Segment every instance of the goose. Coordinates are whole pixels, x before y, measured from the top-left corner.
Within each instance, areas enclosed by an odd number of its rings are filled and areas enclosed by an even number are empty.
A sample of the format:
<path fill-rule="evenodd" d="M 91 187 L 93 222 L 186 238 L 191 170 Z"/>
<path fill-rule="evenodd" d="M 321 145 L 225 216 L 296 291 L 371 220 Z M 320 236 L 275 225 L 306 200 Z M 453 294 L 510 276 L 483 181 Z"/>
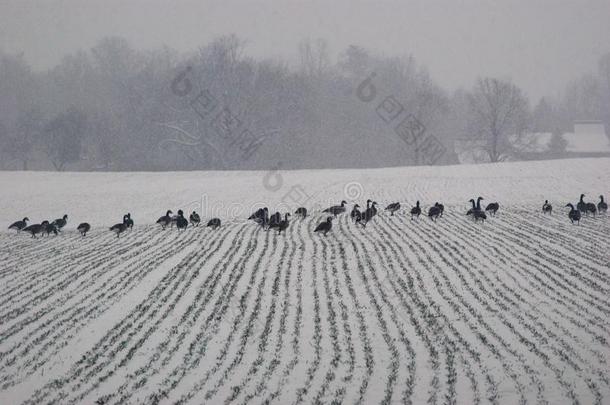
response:
<path fill-rule="evenodd" d="M 474 199 L 470 199 L 469 202 L 471 202 L 472 206 L 473 207 L 469 209 L 466 214 L 467 216 L 472 215 L 473 215 L 475 210 L 476 210 L 476 205 Z"/>
<path fill-rule="evenodd" d="M 67 224 L 68 215 L 64 215 L 62 218 L 56 219 L 50 224 L 53 225 L 54 225 L 58 231 L 61 231 L 63 227 Z"/>
<path fill-rule="evenodd" d="M 421 213 L 420 203 L 419 200 L 416 202 L 416 206 L 412 208 L 410 212 L 411 216 L 411 220 L 413 220 L 413 216 L 415 216 L 418 218 Z"/>
<path fill-rule="evenodd" d="M 486 213 L 480 210 L 475 210 L 473 213 L 473 215 L 475 222 L 479 221 L 479 220 L 483 222 L 487 219 Z"/>
<path fill-rule="evenodd" d="M 172 221 L 172 217 L 170 216 L 173 212 L 171 210 L 167 210 L 166 215 L 163 216 L 159 218 L 156 222 L 156 223 L 161 225 L 162 229 L 165 229 Z"/>
<path fill-rule="evenodd" d="M 604 200 L 603 194 L 599 196 L 600 200 L 600 201 L 597 206 L 598 210 L 601 215 L 602 211 L 604 213 L 606 213 L 608 209 L 607 203 Z"/>
<path fill-rule="evenodd" d="M 494 217 L 499 208 L 499 204 L 497 202 L 493 202 L 493 203 L 488 204 L 485 209 L 486 212 L 491 212 L 489 213 Z"/>
<path fill-rule="evenodd" d="M 258 218 L 259 219 L 263 218 L 266 211 L 267 211 L 267 207 L 263 207 L 265 208 L 261 208 L 256 211 L 251 215 L 248 218 L 248 220 L 254 220 L 256 223 Z"/>
<path fill-rule="evenodd" d="M 340 214 L 346 211 L 345 205 L 348 203 L 344 200 L 342 200 L 340 205 L 332 206 L 322 211 L 325 213 L 330 213 L 334 215 L 335 217 Z"/>
<path fill-rule="evenodd" d="M 82 223 L 78 225 L 77 229 L 83 237 L 87 235 L 86 234 L 91 228 L 91 227 L 89 223 Z"/>
<path fill-rule="evenodd" d="M 280 221 L 280 222 L 278 225 L 278 236 L 283 230 L 285 234 L 285 231 L 289 225 L 289 220 L 290 214 L 286 212 L 284 220 Z"/>
<path fill-rule="evenodd" d="M 28 216 L 27 218 L 26 216 L 23 220 L 15 222 L 8 227 L 9 230 L 15 230 L 18 232 L 19 232 L 25 228 L 27 227 L 27 223 L 29 220 Z"/>
<path fill-rule="evenodd" d="M 261 209 L 260 209 L 254 214 L 249 218 L 253 220 L 253 221 L 264 227 L 268 223 L 269 219 L 268 213 L 268 209 L 269 208 L 265 207 Z"/>
<path fill-rule="evenodd" d="M 359 210 L 360 206 L 357 204 L 355 204 L 351 212 L 350 213 L 351 220 L 354 222 L 360 222 L 360 221 L 362 218 L 362 214 Z"/>
<path fill-rule="evenodd" d="M 573 204 L 569 203 L 565 206 L 570 208 L 570 210 L 568 214 L 569 219 L 570 219 L 573 225 L 575 221 L 576 223 L 577 221 L 578 225 L 581 218 L 581 214 L 579 210 L 574 208 Z"/>
<path fill-rule="evenodd" d="M 117 238 L 119 238 L 119 235 L 127 229 L 126 216 L 123 217 L 123 221 L 122 223 L 118 223 L 109 228 L 110 230 L 116 234 Z M 159 223 L 159 221 L 156 222 Z"/>
<path fill-rule="evenodd" d="M 441 212 L 440 208 L 437 205 L 430 207 L 428 213 L 429 218 L 434 221 L 440 216 Z"/>
<path fill-rule="evenodd" d="M 395 202 L 388 205 L 385 209 L 386 210 L 391 212 L 391 216 L 393 216 L 394 212 L 398 211 L 400 208 L 401 207 L 399 202 Z"/>
<path fill-rule="evenodd" d="M 484 200 L 484 198 L 479 196 L 477 199 L 476 206 L 476 210 L 481 211 L 480 201 L 483 200 Z"/>
<path fill-rule="evenodd" d="M 190 216 L 189 219 L 191 224 L 195 227 L 200 225 L 201 220 L 199 215 L 194 211 L 193 211 Z"/>
<path fill-rule="evenodd" d="M 178 229 L 186 229 L 188 226 L 188 222 L 184 216 L 184 214 L 182 210 L 178 210 L 178 213 L 176 221 L 176 225 Z"/>
<path fill-rule="evenodd" d="M 595 204 L 590 202 L 588 203 L 586 203 L 586 211 L 587 215 L 590 213 L 594 215 L 597 213 L 597 209 Z"/>
<path fill-rule="evenodd" d="M 221 220 L 218 218 L 213 218 L 209 220 L 207 224 L 207 227 L 212 227 L 214 230 L 220 227 L 221 227 Z"/>
<path fill-rule="evenodd" d="M 49 235 L 52 233 L 54 233 L 57 237 L 59 229 L 57 227 L 54 222 L 52 223 L 47 223 L 42 234 L 43 235 Z"/>
<path fill-rule="evenodd" d="M 307 216 L 307 209 L 304 207 L 299 207 L 295 212 L 296 215 L 300 215 L 302 218 L 306 218 Z"/>
<path fill-rule="evenodd" d="M 368 200 L 367 203 L 367 208 L 361 215 L 360 221 L 356 221 L 365 228 L 369 221 L 371 221 L 376 214 L 377 212 L 377 207 L 376 209 L 377 202 L 372 202 L 370 206 L 368 206 L 370 200 Z"/>
<path fill-rule="evenodd" d="M 444 212 L 444 205 L 440 203 L 436 202 L 435 205 L 435 206 L 439 208 L 440 212 L 440 217 L 442 217 Z"/>
<path fill-rule="evenodd" d="M 314 231 L 315 232 L 323 232 L 325 237 L 332 228 L 332 223 L 333 217 L 329 216 L 325 219 L 327 220 L 318 224 Z"/>
<path fill-rule="evenodd" d="M 577 204 L 577 210 L 581 212 L 581 213 L 585 213 L 587 211 L 586 207 L 586 203 L 584 202 L 584 198 L 585 194 L 581 194 L 579 202 Z"/>
<path fill-rule="evenodd" d="M 371 205 L 371 210 L 373 218 L 376 214 L 377 216 L 378 211 L 377 207 L 376 207 L 378 203 L 374 201 L 373 201 Z"/>
<path fill-rule="evenodd" d="M 281 216 L 282 215 L 278 212 L 277 212 L 271 216 L 267 224 L 267 230 L 271 229 L 272 228 L 277 228 L 282 219 Z"/>
<path fill-rule="evenodd" d="M 124 216 L 124 221 L 126 225 L 129 229 L 132 229 L 134 224 L 134 222 L 131 217 L 131 215 L 132 214 L 128 213 Z"/>
<path fill-rule="evenodd" d="M 44 232 L 46 230 L 46 226 L 50 223 L 49 222 L 45 220 L 40 224 L 35 224 L 28 226 L 23 229 L 24 232 L 27 232 L 31 234 L 33 239 L 34 238 L 35 238 L 37 234 Z"/>
<path fill-rule="evenodd" d="M 545 200 L 545 201 L 542 207 L 542 212 L 546 214 L 547 213 L 550 215 L 552 215 L 552 205 L 547 201 L 549 200 Z"/>

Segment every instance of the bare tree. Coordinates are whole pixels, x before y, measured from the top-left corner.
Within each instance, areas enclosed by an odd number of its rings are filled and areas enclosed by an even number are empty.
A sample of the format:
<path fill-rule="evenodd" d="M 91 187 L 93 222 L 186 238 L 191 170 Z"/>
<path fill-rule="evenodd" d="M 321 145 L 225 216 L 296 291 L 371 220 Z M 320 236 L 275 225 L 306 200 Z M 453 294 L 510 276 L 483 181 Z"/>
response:
<path fill-rule="evenodd" d="M 527 100 L 519 88 L 510 82 L 492 78 L 479 79 L 473 91 L 469 96 L 469 128 L 472 148 L 484 151 L 490 162 L 498 162 L 504 160 L 515 152 L 515 138 L 520 138 L 524 133 L 528 123 L 529 106 Z"/>

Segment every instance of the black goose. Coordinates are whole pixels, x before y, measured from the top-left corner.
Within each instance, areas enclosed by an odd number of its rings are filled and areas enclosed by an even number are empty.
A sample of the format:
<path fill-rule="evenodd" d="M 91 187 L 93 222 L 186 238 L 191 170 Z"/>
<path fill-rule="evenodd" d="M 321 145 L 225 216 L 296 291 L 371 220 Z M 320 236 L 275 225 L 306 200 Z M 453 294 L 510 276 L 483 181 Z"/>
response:
<path fill-rule="evenodd" d="M 49 222 L 45 220 L 40 224 L 35 224 L 28 226 L 23 229 L 24 232 L 27 232 L 31 234 L 33 239 L 34 238 L 35 238 L 37 234 L 43 233 L 46 229 L 46 226 L 49 225 Z"/>
<path fill-rule="evenodd" d="M 545 200 L 545 201 L 542 207 L 542 212 L 546 214 L 547 212 L 550 216 L 552 213 L 552 205 L 547 201 L 549 200 Z"/>
<path fill-rule="evenodd" d="M 57 227 L 54 223 L 47 223 L 44 230 L 42 234 L 45 235 L 49 235 L 52 233 L 56 235 L 57 237 L 59 229 Z"/>
<path fill-rule="evenodd" d="M 129 229 L 132 229 L 134 224 L 134 222 L 131 217 L 131 215 L 132 214 L 128 213 L 124 216 L 124 221 L 126 225 Z"/>
<path fill-rule="evenodd" d="M 434 221 L 440 216 L 441 212 L 440 208 L 437 205 L 430 207 L 428 213 L 429 218 Z"/>
<path fill-rule="evenodd" d="M 62 218 L 56 219 L 50 224 L 53 225 L 54 225 L 58 231 L 61 231 L 63 227 L 67 224 L 68 215 L 64 215 Z"/>
<path fill-rule="evenodd" d="M 356 222 L 364 227 L 370 222 L 377 213 L 377 209 L 376 208 L 377 202 L 371 202 L 371 200 L 367 200 L 367 208 L 361 215 L 360 221 Z M 370 202 L 370 207 L 369 205 Z"/>
<path fill-rule="evenodd" d="M 213 218 L 209 220 L 207 224 L 207 227 L 211 227 L 214 229 L 221 227 L 221 220 L 218 218 Z"/>
<path fill-rule="evenodd" d="M 172 217 L 171 216 L 172 212 L 171 210 L 167 210 L 166 215 L 163 216 L 159 218 L 156 222 L 156 223 L 161 225 L 162 229 L 164 229 L 169 225 L 170 225 L 172 221 Z"/>
<path fill-rule="evenodd" d="M 473 207 L 469 209 L 466 214 L 467 216 L 472 215 L 473 215 L 475 210 L 476 210 L 476 206 L 475 201 L 474 199 L 470 199 L 469 202 L 471 202 L 472 206 Z"/>
<path fill-rule="evenodd" d="M 277 212 L 271 216 L 267 224 L 267 230 L 271 229 L 272 228 L 277 228 L 282 219 L 281 216 L 282 215 L 278 212 Z"/>
<path fill-rule="evenodd" d="M 307 216 L 307 209 L 304 207 L 299 207 L 295 212 L 296 215 L 300 215 L 302 218 L 306 218 Z"/>
<path fill-rule="evenodd" d="M 253 221 L 262 226 L 265 227 L 269 221 L 268 211 L 268 207 L 263 207 L 265 208 L 260 209 L 254 214 L 249 218 L 253 220 Z"/>
<path fill-rule="evenodd" d="M 597 206 L 599 213 L 606 213 L 608 209 L 607 203 L 604 200 L 603 194 L 599 196 L 600 200 L 600 201 Z"/>
<path fill-rule="evenodd" d="M 399 210 L 401 206 L 399 202 L 395 202 L 388 205 L 385 209 L 386 211 L 390 211 L 392 216 L 393 216 L 394 212 L 398 211 Z"/>
<path fill-rule="evenodd" d="M 87 235 L 86 234 L 91 228 L 90 224 L 88 223 L 82 223 L 78 225 L 77 229 L 83 237 Z"/>
<path fill-rule="evenodd" d="M 360 221 L 362 218 L 362 214 L 359 209 L 361 207 L 357 204 L 355 204 L 351 212 L 350 213 L 350 217 L 353 222 L 360 222 Z"/>
<path fill-rule="evenodd" d="M 8 227 L 9 230 L 15 230 L 18 232 L 19 232 L 25 228 L 27 227 L 27 223 L 29 220 L 29 218 L 25 217 L 23 220 L 15 222 Z"/>
<path fill-rule="evenodd" d="M 485 209 L 485 211 L 490 213 L 494 217 L 499 208 L 499 204 L 497 202 L 493 202 L 493 203 L 488 204 Z"/>
<path fill-rule="evenodd" d="M 285 234 L 285 231 L 289 225 L 289 220 L 290 214 L 286 212 L 284 220 L 280 221 L 280 222 L 278 225 L 278 236 L 283 230 Z"/>
<path fill-rule="evenodd" d="M 325 213 L 330 213 L 334 215 L 335 217 L 340 214 L 346 211 L 345 205 L 347 204 L 347 203 L 344 199 L 342 202 L 341 200 L 341 205 L 332 206 L 322 211 Z"/>
<path fill-rule="evenodd" d="M 418 200 L 416 203 L 416 206 L 412 208 L 410 212 L 411 216 L 411 219 L 412 221 L 414 216 L 418 218 L 421 213 L 420 203 Z"/>
<path fill-rule="evenodd" d="M 184 214 L 182 210 L 178 210 L 178 213 L 176 221 L 176 225 L 178 229 L 186 229 L 188 226 L 188 222 L 186 218 L 185 219 Z"/>
<path fill-rule="evenodd" d="M 436 202 L 435 205 L 435 206 L 439 208 L 440 212 L 440 217 L 442 217 L 444 212 L 444 205 L 440 203 Z"/>
<path fill-rule="evenodd" d="M 126 220 L 126 216 L 123 217 L 123 221 L 122 223 L 118 223 L 110 227 L 109 229 L 116 234 L 117 238 L 119 238 L 119 236 L 122 232 L 126 231 L 127 227 Z M 159 221 L 156 222 L 159 223 Z"/>
<path fill-rule="evenodd" d="M 332 228 L 332 223 L 333 217 L 328 216 L 326 220 L 326 221 L 319 223 L 313 232 L 323 232 L 325 237 Z"/>
<path fill-rule="evenodd" d="M 574 208 L 573 204 L 569 203 L 565 206 L 570 208 L 570 210 L 568 214 L 569 219 L 570 219 L 572 224 L 576 223 L 575 222 L 579 224 L 579 222 L 581 218 L 581 214 L 579 210 Z"/>
<path fill-rule="evenodd" d="M 473 215 L 475 222 L 479 221 L 479 220 L 483 222 L 487 219 L 487 215 L 483 211 L 479 210 L 475 210 L 473 213 Z"/>
<path fill-rule="evenodd" d="M 256 211 L 248 217 L 248 220 L 254 220 L 262 218 L 266 209 L 266 206 L 265 208 L 261 208 Z"/>
<path fill-rule="evenodd" d="M 579 202 L 577 204 L 577 210 L 581 212 L 581 213 L 585 213 L 587 211 L 586 207 L 586 203 L 584 202 L 584 198 L 585 194 L 581 194 Z"/>
<path fill-rule="evenodd" d="M 587 215 L 590 213 L 594 215 L 597 213 L 597 209 L 595 204 L 590 202 L 588 203 L 586 203 L 586 211 Z"/>
<path fill-rule="evenodd" d="M 199 215 L 194 211 L 190 214 L 190 215 L 189 219 L 191 224 L 195 227 L 200 225 L 201 220 Z"/>

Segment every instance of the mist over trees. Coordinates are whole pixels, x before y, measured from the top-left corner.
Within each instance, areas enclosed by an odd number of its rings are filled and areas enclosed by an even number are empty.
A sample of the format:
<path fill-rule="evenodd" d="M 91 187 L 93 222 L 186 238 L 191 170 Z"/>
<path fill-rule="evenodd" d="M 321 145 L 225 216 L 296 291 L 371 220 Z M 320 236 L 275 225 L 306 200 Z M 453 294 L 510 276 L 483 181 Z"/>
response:
<path fill-rule="evenodd" d="M 66 55 L 58 66 L 44 72 L 33 72 L 23 55 L 0 53 L 0 168 L 12 170 L 164 170 L 371 167 L 427 164 L 424 134 L 442 144 L 445 152 L 434 164 L 457 163 L 454 148 L 456 141 L 482 151 L 482 160 L 491 162 L 515 158 L 519 154 L 510 138 L 528 132 L 551 132 L 558 135 L 569 130 L 575 119 L 601 119 L 610 127 L 610 54 L 605 55 L 591 73 L 568 83 L 560 99 L 545 98 L 531 102 L 518 86 L 503 78 L 480 78 L 471 89 L 461 89 L 451 94 L 441 88 L 413 56 L 384 56 L 355 45 L 345 49 L 337 60 L 331 60 L 325 40 L 305 40 L 298 45 L 298 61 L 294 67 L 279 59 L 257 59 L 247 56 L 247 43 L 231 34 L 218 38 L 186 55 L 165 47 L 149 51 L 134 50 L 124 38 L 105 38 L 89 50 Z M 415 117 L 421 131 L 409 142 L 397 135 L 397 126 L 404 116 Z M 357 90 L 367 78 L 376 95 L 368 103 L 357 96 Z M 552 143 L 555 152 L 565 148 L 560 137 Z"/>

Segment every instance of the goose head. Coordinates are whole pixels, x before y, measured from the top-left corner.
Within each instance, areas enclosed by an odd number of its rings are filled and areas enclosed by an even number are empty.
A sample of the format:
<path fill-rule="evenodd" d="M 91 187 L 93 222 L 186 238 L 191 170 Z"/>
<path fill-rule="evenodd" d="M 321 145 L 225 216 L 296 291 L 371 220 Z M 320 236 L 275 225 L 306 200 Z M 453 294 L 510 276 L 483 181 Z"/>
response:
<path fill-rule="evenodd" d="M 24 223 L 26 223 L 30 220 L 29 219 L 28 217 L 24 217 L 23 220 Z"/>

